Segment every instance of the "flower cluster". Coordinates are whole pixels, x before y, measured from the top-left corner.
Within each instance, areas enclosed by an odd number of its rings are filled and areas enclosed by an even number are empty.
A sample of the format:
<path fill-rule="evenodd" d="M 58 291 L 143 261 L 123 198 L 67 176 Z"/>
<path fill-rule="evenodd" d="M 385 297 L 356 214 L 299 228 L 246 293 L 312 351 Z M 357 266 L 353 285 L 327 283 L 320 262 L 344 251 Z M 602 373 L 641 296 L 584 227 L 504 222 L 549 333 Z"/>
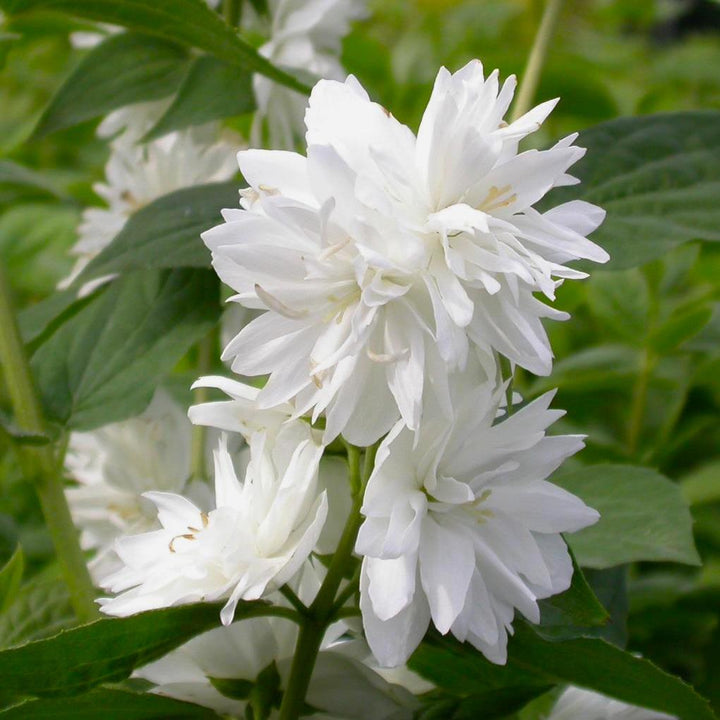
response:
<path fill-rule="evenodd" d="M 355 581 L 366 641 L 380 666 L 401 666 L 431 625 L 473 645 L 493 662 L 504 663 L 516 610 L 533 624 L 540 621 L 539 600 L 568 589 L 574 568 L 562 535 L 595 523 L 599 514 L 547 478 L 583 445 L 582 436 L 548 436 L 548 428 L 564 413 L 550 409 L 553 392 L 524 404 L 509 391 L 505 360 L 538 375 L 550 373 L 553 355 L 541 319 L 566 317 L 549 305 L 560 282 L 586 276 L 566 263 L 579 259 L 604 262 L 608 255 L 585 237 L 604 219 L 602 209 L 576 201 L 541 212 L 533 206 L 553 188 L 575 181 L 567 172 L 584 151 L 569 136 L 547 150 L 518 151 L 519 142 L 538 128 L 555 104 L 548 101 L 509 124 L 503 119 L 513 96 L 514 78 L 499 84 L 497 71 L 487 77 L 476 60 L 454 74 L 441 69 L 417 135 L 370 99 L 356 79 L 320 81 L 314 88 L 305 117 L 307 152 L 244 150 L 237 157 L 248 188 L 242 192 L 241 208 L 224 211 L 224 223 L 203 234 L 218 275 L 237 293 L 229 298 L 257 315 L 228 343 L 223 356 L 241 376 L 268 376 L 261 388 L 214 376 L 198 381 L 230 397 L 190 408 L 191 421 L 224 432 L 215 453 L 215 503 L 209 512 L 172 491 L 144 494 L 156 506 L 160 527 L 115 542 L 123 567 L 103 581 L 118 596 L 102 600 L 104 612 L 120 615 L 183 602 L 225 599 L 222 622 L 230 626 L 239 601 L 275 597 L 321 556 L 337 547 L 345 517 L 353 511 L 346 529 L 360 526 L 354 546 L 360 577 L 341 591 L 343 602 L 352 600 Z M 336 459 L 323 453 L 339 436 L 356 456 L 364 447 L 369 471 L 349 487 L 338 478 Z M 227 450 L 227 434 L 241 436 L 248 447 L 236 454 Z"/>

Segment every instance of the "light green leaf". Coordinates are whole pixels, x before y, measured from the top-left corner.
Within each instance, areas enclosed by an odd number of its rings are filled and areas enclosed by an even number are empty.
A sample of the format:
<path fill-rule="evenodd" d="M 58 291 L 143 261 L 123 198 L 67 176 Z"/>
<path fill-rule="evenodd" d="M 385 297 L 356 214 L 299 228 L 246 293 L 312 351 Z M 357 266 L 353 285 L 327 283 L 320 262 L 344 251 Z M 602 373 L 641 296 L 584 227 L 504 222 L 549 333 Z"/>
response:
<path fill-rule="evenodd" d="M 587 148 L 587 155 L 570 170 L 582 181 L 581 185 L 554 190 L 549 199 L 552 204 L 578 198 L 597 204 L 607 210 L 607 218 L 591 238 L 609 252 L 612 261 L 604 268 L 615 270 L 637 266 L 659 257 L 675 246 L 693 240 L 720 241 L 720 205 L 717 201 L 720 190 L 720 111 L 697 111 L 622 118 L 598 125 L 581 133 L 576 144 Z"/>
<path fill-rule="evenodd" d="M 692 505 L 697 505 L 716 502 L 720 501 L 720 459 L 709 461 L 691 473 L 682 478 L 680 485 L 684 498 Z"/>
<path fill-rule="evenodd" d="M 536 395 L 560 386 L 563 391 L 582 391 L 609 388 L 626 387 L 628 378 L 634 377 L 639 370 L 641 358 L 640 351 L 627 345 L 611 344 L 604 344 L 593 347 L 585 348 L 556 362 L 551 377 L 537 379 L 532 386 L 532 394 Z"/>
<path fill-rule="evenodd" d="M 40 137 L 105 114 L 112 110 L 129 104 L 163 98 L 175 92 L 181 82 L 188 59 L 188 52 L 179 45 L 152 36 L 133 33 L 125 33 L 111 36 L 89 52 L 61 86 L 43 113 L 35 130 L 35 136 Z"/>
<path fill-rule="evenodd" d="M 194 59 L 172 102 L 165 112 L 145 137 L 145 141 L 159 137 L 169 132 L 211 121 L 244 114 L 255 110 L 256 105 L 252 84 L 252 77 L 250 73 L 240 71 L 236 66 L 207 55 Z"/>
<path fill-rule="evenodd" d="M 40 10 L 61 12 L 96 21 L 119 25 L 135 31 L 144 33 L 203 50 L 227 62 L 264 75 L 301 93 L 308 93 L 309 89 L 290 75 L 278 69 L 260 55 L 254 48 L 244 41 L 201 0 L 0 0 L 0 8 L 10 15 Z"/>
<path fill-rule="evenodd" d="M 24 570 L 24 556 L 21 548 L 19 544 L 12 556 L 4 566 L 0 570 L 0 614 L 4 613 L 13 602 L 17 595 L 21 582 Z"/>
<path fill-rule="evenodd" d="M 0 205 L 14 203 L 21 199 L 34 199 L 38 198 L 45 199 L 49 196 L 56 199 L 67 199 L 66 195 L 47 179 L 45 175 L 30 169 L 10 160 L 0 160 Z"/>
<path fill-rule="evenodd" d="M 87 720 L 132 720 L 208 720 L 220 718 L 215 712 L 207 708 L 171 698 L 153 694 L 142 694 L 114 688 L 98 688 L 80 696 L 68 698 L 46 698 L 27 701 L 1 712 L 0 717 L 4 720 Z"/>
<path fill-rule="evenodd" d="M 102 683 L 119 681 L 128 678 L 133 669 L 159 658 L 193 637 L 218 625 L 221 603 L 199 603 L 149 611 L 125 618 L 105 618 L 62 632 L 52 637 L 5 650 L 0 652 L 0 675 L 3 679 L 3 690 L 18 697 L 29 696 L 47 697 L 75 695 L 85 692 Z M 262 615 L 268 606 L 261 602 L 240 603 L 234 619 Z"/>
<path fill-rule="evenodd" d="M 682 720 L 714 720 L 714 716 L 707 702 L 688 685 L 652 664 L 600 639 L 580 638 L 556 642 L 543 640 L 523 622 L 515 621 L 515 635 L 510 639 L 508 663 L 504 666 L 493 665 L 469 645 L 463 645 L 452 639 L 434 636 L 424 642 L 413 655 L 409 667 L 437 684 L 440 688 L 463 695 L 472 687 L 477 693 L 483 688 L 546 686 L 552 684 L 571 684 L 590 689 L 628 703 L 676 715 Z"/>
<path fill-rule="evenodd" d="M 579 497 L 588 505 L 599 511 L 601 517 L 598 523 L 566 537 L 581 567 L 606 568 L 634 561 L 672 561 L 690 564 L 700 564 L 692 534 L 692 521 L 688 507 L 678 486 L 660 474 L 648 468 L 609 464 L 591 466 L 553 477 L 553 482 Z"/>
<path fill-rule="evenodd" d="M 238 183 L 233 181 L 184 188 L 161 197 L 133 214 L 116 237 L 86 268 L 74 285 L 79 286 L 93 278 L 124 271 L 155 268 L 194 267 L 210 267 L 211 255 L 200 239 L 200 233 L 221 221 L 220 209 L 238 206 Z"/>
<path fill-rule="evenodd" d="M 181 269 L 170 271 L 143 271 L 124 276 L 96 295 L 78 312 L 62 325 L 38 348 L 30 361 L 49 417 L 69 427 L 87 430 L 137 414 L 147 405 L 161 377 L 168 372 L 193 344 L 206 334 L 216 321 L 219 313 L 218 282 L 210 270 Z"/>

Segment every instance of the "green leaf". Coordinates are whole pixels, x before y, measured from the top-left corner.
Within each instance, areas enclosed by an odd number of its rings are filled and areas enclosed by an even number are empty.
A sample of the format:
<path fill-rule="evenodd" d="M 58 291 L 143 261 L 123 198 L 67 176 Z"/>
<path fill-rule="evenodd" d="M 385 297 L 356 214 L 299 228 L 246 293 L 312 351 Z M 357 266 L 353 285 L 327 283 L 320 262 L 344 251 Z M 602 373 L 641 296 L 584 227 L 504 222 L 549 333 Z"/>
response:
<path fill-rule="evenodd" d="M 697 111 L 622 118 L 598 125 L 581 133 L 577 144 L 588 149 L 586 156 L 572 168 L 572 174 L 582 179 L 581 185 L 553 190 L 549 199 L 552 204 L 578 198 L 597 204 L 607 210 L 607 218 L 591 238 L 609 252 L 612 261 L 604 268 L 615 270 L 637 266 L 659 257 L 675 246 L 693 240 L 720 241 L 720 204 L 717 200 L 720 189 L 720 111 Z"/>
<path fill-rule="evenodd" d="M 582 571 L 573 557 L 574 571 L 570 588 L 564 592 L 540 601 L 541 623 L 536 629 L 542 636 L 548 639 L 556 639 L 580 636 L 587 633 L 588 628 L 605 625 L 610 618 L 608 614 L 593 592 L 585 578 Z"/>
<path fill-rule="evenodd" d="M 521 621 L 515 621 L 515 636 L 510 640 L 508 663 L 504 666 L 493 665 L 475 649 L 451 639 L 431 635 L 410 658 L 409 667 L 444 689 L 464 695 L 469 687 L 479 692 L 483 688 L 543 686 L 568 683 L 593 690 L 628 703 L 676 715 L 682 720 L 714 720 L 714 716 L 706 701 L 681 680 L 661 670 L 649 661 L 634 656 L 600 639 L 580 638 L 555 642 L 544 640 Z"/>
<path fill-rule="evenodd" d="M 219 309 L 217 277 L 209 270 L 182 269 L 169 271 L 146 271 L 130 274 L 117 280 L 94 297 L 45 341 L 34 354 L 31 363 L 46 410 L 50 417 L 71 428 L 87 430 L 137 414 L 147 405 L 161 377 L 168 372 L 196 341 L 205 335 L 217 320 Z"/>
<path fill-rule="evenodd" d="M 680 312 L 675 312 L 659 327 L 652 332 L 649 338 L 650 344 L 658 354 L 667 354 L 698 334 L 707 325 L 713 314 L 713 306 L 704 303 L 700 305 L 696 304 Z"/>
<path fill-rule="evenodd" d="M 223 695 L 232 699 L 245 700 L 249 697 L 254 685 L 254 681 L 245 679 L 235 678 L 220 678 L 208 676 L 208 679 L 214 688 Z"/>
<path fill-rule="evenodd" d="M 648 283 L 644 275 L 637 268 L 617 273 L 594 272 L 588 287 L 588 300 L 592 313 L 604 322 L 608 330 L 619 335 L 625 340 L 634 345 L 642 345 L 648 330 L 650 310 L 650 295 Z"/>
<path fill-rule="evenodd" d="M 584 571 L 585 577 L 596 596 L 610 615 L 610 621 L 600 629 L 593 629 L 586 635 L 596 637 L 600 637 L 622 648 L 627 645 L 628 635 L 627 621 L 629 609 L 629 599 L 627 587 L 627 580 L 628 570 L 627 566 L 617 566 L 617 567 L 600 570 L 595 570 L 588 568 Z"/>
<path fill-rule="evenodd" d="M 641 358 L 639 350 L 626 345 L 604 344 L 593 347 L 585 348 L 555 363 L 551 377 L 536 379 L 532 386 L 532 394 L 536 395 L 560 386 L 564 392 L 569 390 L 576 391 L 596 390 L 602 388 L 626 388 L 628 379 L 636 375 L 640 366 Z"/>
<path fill-rule="evenodd" d="M 720 459 L 715 459 L 701 466 L 689 474 L 682 478 L 680 485 L 683 495 L 690 505 L 698 505 L 720 501 Z"/>
<path fill-rule="evenodd" d="M 100 717 L 104 720 L 175 720 L 210 720 L 219 717 L 215 712 L 207 708 L 171 698 L 153 694 L 141 694 L 119 689 L 99 688 L 77 697 L 67 698 L 47 698 L 27 701 L 1 712 L 0 717 L 4 720 L 46 720 L 51 717 L 55 720 L 96 720 Z"/>
<path fill-rule="evenodd" d="M 184 48 L 174 43 L 148 35 L 132 33 L 123 33 L 110 36 L 99 45 L 91 50 L 65 81 L 51 100 L 41 117 L 35 130 L 35 137 L 40 137 L 105 114 L 112 110 L 129 104 L 163 98 L 175 92 L 182 80 L 189 54 Z"/>
<path fill-rule="evenodd" d="M 3 679 L 3 689 L 18 696 L 65 696 L 83 693 L 102 683 L 115 682 L 128 678 L 133 669 L 157 659 L 197 635 L 219 625 L 219 614 L 222 603 L 199 603 L 149 611 L 125 618 L 104 618 L 82 626 L 61 632 L 52 637 L 0 652 L 0 675 Z M 260 601 L 239 604 L 235 616 L 235 620 L 262 615 L 268 606 Z"/>
<path fill-rule="evenodd" d="M 45 175 L 8 160 L 0 160 L 0 205 L 15 203 L 19 200 L 52 198 L 66 200 L 67 196 L 52 184 Z"/>
<path fill-rule="evenodd" d="M 10 560 L 0 569 L 0 614 L 4 613 L 13 602 L 19 590 L 24 570 L 24 556 L 21 547 L 18 545 Z"/>
<path fill-rule="evenodd" d="M 75 623 L 75 618 L 66 584 L 61 577 L 58 567 L 53 565 L 23 584 L 13 603 L 0 614 L 0 648 L 6 648 L 26 641 L 38 639 L 55 633 Z"/>
<path fill-rule="evenodd" d="M 133 214 L 110 244 L 93 259 L 75 282 L 75 286 L 79 286 L 94 278 L 123 271 L 156 268 L 193 267 L 210 267 L 210 253 L 200 239 L 200 233 L 221 221 L 220 209 L 238 206 L 238 183 L 233 181 L 184 188 L 161 197 Z"/>
<path fill-rule="evenodd" d="M 0 429 L 14 442 L 21 445 L 43 445 L 51 443 L 55 438 L 49 434 L 30 432 L 19 428 L 14 422 L 11 416 L 0 408 Z"/>
<path fill-rule="evenodd" d="M 464 698 L 445 698 L 431 702 L 416 715 L 417 720 L 476 720 L 480 718 L 484 720 L 493 720 L 499 718 L 505 718 L 523 708 L 527 703 L 550 689 L 546 686 L 522 686 L 496 689 L 470 695 Z"/>
<path fill-rule="evenodd" d="M 686 503 L 678 486 L 652 469 L 625 465 L 608 465 L 591 466 L 553 477 L 553 482 L 579 497 L 601 514 L 600 520 L 594 525 L 566 537 L 580 565 L 593 568 L 605 568 L 636 561 L 672 561 L 690 564 L 699 564 L 699 558 L 693 542 L 691 517 Z"/>
<path fill-rule="evenodd" d="M 252 86 L 252 77 L 250 73 L 239 71 L 237 67 L 214 57 L 205 55 L 194 59 L 171 104 L 154 126 L 144 137 L 145 141 L 154 139 L 172 131 L 211 121 L 244 114 L 255 110 L 256 104 Z"/>
<path fill-rule="evenodd" d="M 227 62 L 264 75 L 301 93 L 308 94 L 310 90 L 290 75 L 276 68 L 247 43 L 238 37 L 232 28 L 227 25 L 202 0 L 0 0 L 0 8 L 10 15 L 39 10 L 61 12 L 96 21 L 124 26 L 132 30 L 163 38 L 203 50 Z"/>
<path fill-rule="evenodd" d="M 40 344 L 62 324 L 76 314 L 94 298 L 95 293 L 91 293 L 81 299 L 77 299 L 77 290 L 73 288 L 61 291 L 57 291 L 35 304 L 21 310 L 18 315 L 18 320 L 22 337 L 25 343 L 30 344 L 32 350 Z"/>

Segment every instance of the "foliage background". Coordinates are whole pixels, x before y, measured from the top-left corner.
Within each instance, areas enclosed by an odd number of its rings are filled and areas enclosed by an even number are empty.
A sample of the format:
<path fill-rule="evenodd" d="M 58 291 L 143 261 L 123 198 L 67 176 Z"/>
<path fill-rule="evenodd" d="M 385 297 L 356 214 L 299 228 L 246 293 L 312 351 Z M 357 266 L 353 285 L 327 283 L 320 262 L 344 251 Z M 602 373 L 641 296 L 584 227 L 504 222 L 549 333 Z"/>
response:
<path fill-rule="evenodd" d="M 589 573 L 597 593 L 612 606 L 616 639 L 690 682 L 720 710 L 720 309 L 720 249 L 717 244 L 692 242 L 679 246 L 644 266 L 616 272 L 596 271 L 588 282 L 567 284 L 559 293 L 558 307 L 572 312 L 572 322 L 551 326 L 551 341 L 558 359 L 551 379 L 518 378 L 518 390 L 528 397 L 559 385 L 557 405 L 569 411 L 563 429 L 588 434 L 588 447 L 566 470 L 598 462 L 628 463 L 656 469 L 679 484 L 691 505 L 702 569 L 657 562 Z M 542 146 L 561 136 L 616 117 L 672 111 L 720 109 L 720 4 L 711 0 L 581 0 L 566 4 L 536 98 L 562 97 L 561 103 L 533 142 Z M 68 33 L 88 26 L 68 19 L 29 16 L 0 34 L 0 164 L 9 159 L 41 174 L 48 191 L 6 184 L 0 169 L 0 251 L 21 308 L 47 297 L 72 264 L 67 255 L 83 205 L 99 203 L 90 186 L 102 179 L 107 147 L 95 137 L 95 120 L 27 142 L 45 105 L 84 53 L 70 48 Z M 521 74 L 543 8 L 541 0 L 387 0 L 373 3 L 368 19 L 358 24 L 344 44 L 343 64 L 399 119 L 416 128 L 439 64 L 455 69 L 476 56 L 489 68 Z M 0 617 L 0 645 L 8 646 L 19 638 L 45 636 L 69 621 L 70 611 L 56 578 L 50 543 L 32 490 L 23 482 L 8 438 L 0 435 L 0 565 L 8 560 L 19 541 L 26 555 L 25 581 L 31 589 L 24 607 L 13 606 Z M 192 354 L 177 365 L 178 386 L 187 385 L 185 371 L 194 366 Z M 10 407 L 5 388 L 0 384 L 0 408 Z"/>

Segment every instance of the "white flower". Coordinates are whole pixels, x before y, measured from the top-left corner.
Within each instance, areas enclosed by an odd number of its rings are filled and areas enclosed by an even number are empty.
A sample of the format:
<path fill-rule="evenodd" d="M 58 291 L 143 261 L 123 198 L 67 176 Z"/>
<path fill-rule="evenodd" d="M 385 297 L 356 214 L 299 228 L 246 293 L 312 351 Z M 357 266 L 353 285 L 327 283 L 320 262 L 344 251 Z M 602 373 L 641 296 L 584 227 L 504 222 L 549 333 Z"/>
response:
<path fill-rule="evenodd" d="M 417 137 L 369 98 L 352 76 L 344 83 L 321 81 L 314 88 L 306 116 L 308 157 L 288 152 L 251 150 L 239 153 L 239 165 L 251 188 L 244 193 L 243 210 L 224 211 L 226 223 L 203 234 L 219 276 L 238 293 L 231 300 L 267 312 L 247 325 L 224 350 L 235 372 L 248 375 L 271 374 L 259 402 L 270 405 L 294 398 L 298 411 L 326 412 L 329 440 L 342 431 L 354 444 L 368 445 L 386 433 L 399 416 L 415 431 L 421 418 L 423 389 L 430 385 L 439 398 L 446 396 L 447 373 L 463 370 L 473 354 L 483 358 L 485 375 L 494 378 L 492 355 L 498 352 L 539 375 L 550 372 L 552 355 L 541 317 L 565 317 L 532 295 L 539 291 L 551 299 L 560 280 L 585 275 L 560 264 L 577 257 L 605 261 L 608 254 L 583 237 L 602 221 L 603 211 L 582 201 L 568 203 L 541 214 L 532 207 L 551 187 L 572 182 L 565 171 L 584 153 L 567 138 L 548 150 L 517 153 L 517 142 L 537 128 L 555 103 L 545 103 L 508 126 L 502 120 L 515 87 L 512 77 L 499 92 L 496 71 L 485 81 L 477 60 L 453 75 L 441 69 Z"/>
<path fill-rule="evenodd" d="M 288 422 L 294 414 L 294 408 L 287 403 L 265 409 L 258 407 L 257 400 L 260 389 L 241 382 L 220 376 L 208 376 L 200 378 L 192 384 L 192 389 L 203 388 L 216 388 L 230 396 L 232 400 L 212 401 L 191 406 L 188 412 L 188 417 L 193 424 L 212 427 L 227 432 L 240 433 L 247 441 L 254 433 L 263 432 L 275 435 L 284 424 Z"/>
<path fill-rule="evenodd" d="M 548 393 L 495 425 L 500 398 L 486 387 L 469 389 L 461 381 L 454 384 L 455 413 L 452 425 L 436 414 L 424 421 L 416 437 L 399 422 L 379 448 L 375 469 L 366 489 L 362 511 L 365 516 L 355 550 L 364 556 L 361 583 L 361 608 L 367 639 L 380 664 L 395 665 L 404 662 L 422 638 L 431 620 L 443 635 L 449 631 L 461 641 L 470 642 L 494 663 L 505 663 L 507 638 L 517 608 L 530 622 L 540 622 L 537 600 L 567 590 L 574 569 L 561 532 L 573 532 L 597 521 L 598 513 L 564 490 L 544 480 L 565 460 L 583 446 L 580 436 L 545 437 L 545 430 L 564 413 L 547 409 L 554 393 Z"/>
<path fill-rule="evenodd" d="M 341 40 L 348 32 L 350 23 L 365 14 L 366 0 L 269 0 L 268 7 L 271 24 L 269 40 L 259 48 L 259 53 L 276 65 L 289 70 L 298 70 L 315 78 L 344 79 L 346 74 L 340 63 Z M 253 84 L 258 107 L 253 125 L 252 142 L 257 145 L 261 144 L 263 125 L 267 125 L 268 145 L 274 148 L 294 148 L 304 131 L 303 122 L 306 100 L 303 96 L 261 75 L 254 75 Z"/>
<path fill-rule="evenodd" d="M 135 671 L 134 676 L 143 678 L 155 684 L 151 692 L 199 704 L 236 717 L 244 717 L 246 700 L 224 696 L 209 679 L 246 680 L 248 693 L 259 675 L 274 663 L 278 672 L 279 690 L 285 685 L 297 642 L 298 626 L 285 618 L 259 617 L 244 620 L 204 633 L 162 658 Z M 356 720 L 409 719 L 418 703 L 409 692 L 392 680 L 386 682 L 367 661 L 371 659 L 365 642 L 347 637 L 347 626 L 341 621 L 330 626 L 324 636 L 311 680 L 307 700 L 310 705 L 322 711 L 321 717 L 340 717 Z M 325 571 L 318 565 L 308 561 L 296 577 L 293 587 L 298 597 L 307 604 L 311 602 L 320 586 Z M 269 598 L 276 604 L 287 605 L 285 599 L 278 594 Z M 405 668 L 405 675 L 417 682 L 417 677 Z"/>
<path fill-rule="evenodd" d="M 94 579 L 98 580 L 120 565 L 113 549 L 114 540 L 122 534 L 143 532 L 156 527 L 156 508 L 141 495 L 150 490 L 180 493 L 187 490 L 191 471 L 190 445 L 192 429 L 183 409 L 164 391 L 158 390 L 148 407 L 140 416 L 105 426 L 93 431 L 71 434 L 65 461 L 65 470 L 79 485 L 65 490 L 74 521 L 81 531 L 82 548 L 96 550 L 95 557 L 88 563 Z"/>
<path fill-rule="evenodd" d="M 648 709 L 630 705 L 607 697 L 595 692 L 575 687 L 568 687 L 559 698 L 548 716 L 548 720 L 677 720 L 674 716 Z"/>
<path fill-rule="evenodd" d="M 120 231 L 133 213 L 161 196 L 182 188 L 230 179 L 238 169 L 231 159 L 239 143 L 231 137 L 221 136 L 218 125 L 211 124 L 173 132 L 147 143 L 138 142 L 159 118 L 165 106 L 165 101 L 125 107 L 110 114 L 99 126 L 98 133 L 101 137 L 117 136 L 110 142 L 111 153 L 105 168 L 106 182 L 94 185 L 93 189 L 107 204 L 106 208 L 91 207 L 84 210 L 78 230 L 78 241 L 70 251 L 77 259 L 73 271 L 57 286 L 62 289 L 70 286 L 90 261 L 108 245 Z M 81 290 L 81 294 L 86 294 L 109 278 L 105 277 L 88 282 Z"/>
<path fill-rule="evenodd" d="M 206 514 L 183 496 L 168 493 L 152 492 L 144 495 L 157 506 L 162 530 L 118 539 L 115 549 L 126 567 L 104 580 L 104 586 L 119 596 L 101 601 L 103 613 L 123 616 L 150 609 L 188 602 L 229 598 L 221 613 L 223 624 L 230 624 L 239 599 L 253 600 L 282 585 L 293 577 L 313 549 L 322 529 L 327 511 L 326 494 L 317 489 L 318 466 L 323 449 L 306 423 L 299 421 L 285 425 L 277 434 L 255 433 L 250 439 L 249 458 L 243 483 L 239 482 L 223 436 L 215 456 L 215 509 Z"/>

